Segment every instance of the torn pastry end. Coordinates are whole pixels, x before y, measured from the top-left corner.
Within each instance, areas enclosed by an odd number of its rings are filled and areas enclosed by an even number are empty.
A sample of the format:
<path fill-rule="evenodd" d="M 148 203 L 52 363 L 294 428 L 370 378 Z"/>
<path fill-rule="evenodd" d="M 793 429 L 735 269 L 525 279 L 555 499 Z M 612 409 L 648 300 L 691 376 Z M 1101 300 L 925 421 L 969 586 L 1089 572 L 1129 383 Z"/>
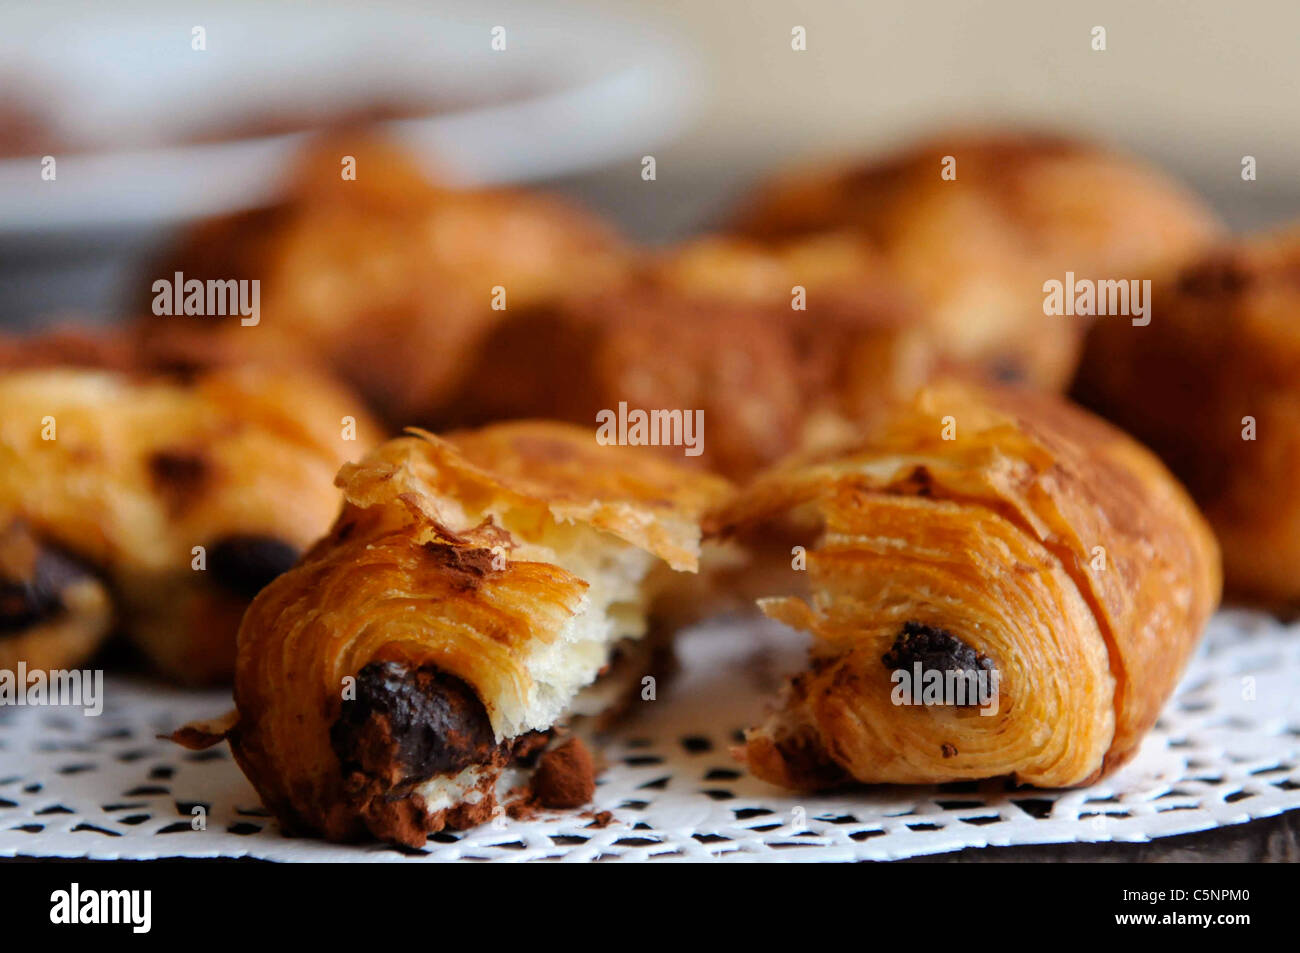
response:
<path fill-rule="evenodd" d="M 497 811 L 497 784 L 506 769 L 527 760 L 548 738 L 541 731 L 497 743 L 485 708 L 468 684 L 431 666 L 415 668 L 400 662 L 369 663 L 358 675 L 356 698 L 346 702 L 329 735 L 344 776 L 344 789 L 352 808 L 374 835 L 411 846 L 422 845 L 427 836 L 446 828 L 461 829 L 489 820 Z M 594 795 L 596 768 L 592 754 L 577 737 L 569 737 L 540 756 L 529 785 L 529 803 L 537 808 L 568 809 L 587 805 Z"/>
<path fill-rule="evenodd" d="M 284 823 L 340 841 L 366 835 L 415 847 L 443 828 L 463 828 L 494 817 L 507 770 L 519 766 L 571 716 L 600 714 L 613 701 L 596 680 L 614 676 L 616 656 L 629 659 L 626 676 L 645 674 L 632 656 L 655 627 L 654 606 L 676 567 L 695 569 L 700 514 L 728 490 L 720 480 L 666 465 L 656 457 L 595 445 L 586 429 L 530 421 L 441 437 L 425 434 L 392 440 L 338 475 L 347 502 L 329 535 L 311 548 L 289 573 L 254 599 L 241 624 L 235 695 L 246 722 L 234 740 L 235 756 L 266 804 Z M 538 782 L 548 803 L 586 803 L 590 771 L 572 748 L 548 758 Z M 339 699 L 338 684 L 356 688 Z"/>
<path fill-rule="evenodd" d="M 239 721 L 239 712 L 233 709 L 227 713 L 217 718 L 190 722 L 168 735 L 159 735 L 163 739 L 170 740 L 190 750 L 203 750 L 213 747 L 227 739 Z"/>
<path fill-rule="evenodd" d="M 808 721 L 802 710 L 801 679 L 797 676 L 786 685 L 783 695 L 783 706 L 772 712 L 762 724 L 745 732 L 744 744 L 733 749 L 733 755 L 748 766 L 749 770 L 764 781 L 795 790 L 812 791 L 825 790 L 841 786 L 848 780 L 847 774 L 828 752 L 815 726 Z"/>
<path fill-rule="evenodd" d="M 416 669 L 397 661 L 366 664 L 357 676 L 355 698 L 344 701 L 339 718 L 330 729 L 331 743 L 346 775 L 357 772 L 398 785 L 439 775 L 457 774 L 470 766 L 489 764 L 503 755 L 503 746 L 497 744 L 486 710 L 471 688 L 459 679 L 430 666 Z"/>
<path fill-rule="evenodd" d="M 376 836 L 414 846 L 445 827 L 463 828 L 485 821 L 496 812 L 496 784 L 504 768 L 534 748 L 534 735 L 497 742 L 486 708 L 471 687 L 460 679 L 431 666 L 414 667 L 400 662 L 373 662 L 362 668 L 357 677 L 355 697 L 344 702 L 339 716 L 330 729 L 330 743 L 339 761 L 345 795 L 352 809 Z"/>

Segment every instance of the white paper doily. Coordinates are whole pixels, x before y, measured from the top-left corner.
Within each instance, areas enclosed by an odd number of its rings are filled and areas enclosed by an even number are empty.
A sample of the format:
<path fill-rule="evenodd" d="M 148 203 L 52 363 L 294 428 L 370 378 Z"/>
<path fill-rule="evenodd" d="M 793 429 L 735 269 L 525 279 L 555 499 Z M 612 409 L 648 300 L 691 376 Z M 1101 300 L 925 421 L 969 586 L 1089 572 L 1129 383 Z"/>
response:
<path fill-rule="evenodd" d="M 375 845 L 347 847 L 281 836 L 224 747 L 193 754 L 155 737 L 190 719 L 218 714 L 230 707 L 225 692 L 185 693 L 138 679 L 108 678 L 104 714 L 92 719 L 73 709 L 0 708 L 0 854 L 118 858 L 250 856 L 275 860 L 423 861 L 442 860 L 819 860 L 890 859 L 980 846 L 1142 840 L 1238 823 L 1300 807 L 1300 626 L 1284 627 L 1263 615 L 1229 611 L 1214 618 L 1205 644 L 1137 758 L 1120 773 L 1088 789 L 1064 791 L 1009 790 L 1003 782 L 866 789 L 831 796 L 795 797 L 749 777 L 728 753 L 739 728 L 751 722 L 784 673 L 799 667 L 804 643 L 789 632 L 756 619 L 715 623 L 682 634 L 678 646 L 682 669 L 655 702 L 644 702 L 601 748 L 606 763 L 592 810 L 612 812 L 613 821 L 599 827 L 590 811 L 561 813 L 434 836 L 421 854 Z M 206 830 L 193 830 L 193 805 L 206 808 Z"/>

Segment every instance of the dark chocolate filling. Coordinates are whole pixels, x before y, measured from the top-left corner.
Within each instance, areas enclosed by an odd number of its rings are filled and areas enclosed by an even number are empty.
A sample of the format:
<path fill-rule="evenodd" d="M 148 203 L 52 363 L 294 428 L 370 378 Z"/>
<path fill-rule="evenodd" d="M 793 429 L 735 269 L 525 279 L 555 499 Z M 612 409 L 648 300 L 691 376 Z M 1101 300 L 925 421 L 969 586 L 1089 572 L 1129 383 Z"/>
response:
<path fill-rule="evenodd" d="M 296 547 L 273 537 L 253 535 L 233 535 L 219 540 L 208 549 L 208 569 L 217 583 L 233 594 L 251 600 L 269 583 L 292 567 L 300 554 Z"/>
<path fill-rule="evenodd" d="M 431 666 L 414 669 L 400 662 L 366 664 L 357 675 L 355 699 L 344 700 L 339 718 L 330 729 L 331 743 L 346 775 L 356 771 L 394 784 L 425 780 L 436 775 L 456 773 L 471 765 L 490 762 L 500 752 L 485 708 L 473 690 L 463 681 Z"/>
<path fill-rule="evenodd" d="M 66 551 L 50 546 L 42 546 L 37 557 L 30 577 L 22 580 L 0 579 L 0 634 L 12 634 L 49 620 L 64 610 L 63 594 L 68 587 L 78 581 L 93 577 L 94 573 L 88 565 Z"/>
<path fill-rule="evenodd" d="M 923 672 L 933 669 L 944 671 L 962 671 L 993 670 L 994 666 L 992 660 L 976 651 L 947 630 L 908 620 L 896 638 L 890 651 L 881 657 L 884 665 L 891 670 L 910 669 L 919 661 Z"/>

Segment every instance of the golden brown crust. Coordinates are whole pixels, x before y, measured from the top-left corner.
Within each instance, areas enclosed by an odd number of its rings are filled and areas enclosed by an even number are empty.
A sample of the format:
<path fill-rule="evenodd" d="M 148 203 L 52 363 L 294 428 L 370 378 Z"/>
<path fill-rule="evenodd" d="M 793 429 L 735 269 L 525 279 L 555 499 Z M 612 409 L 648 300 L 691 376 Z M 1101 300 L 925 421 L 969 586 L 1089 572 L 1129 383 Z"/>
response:
<path fill-rule="evenodd" d="M 628 545 L 684 570 L 697 565 L 700 514 L 727 491 L 723 481 L 665 463 L 648 451 L 596 445 L 592 429 L 527 421 L 441 437 L 419 432 L 387 442 L 337 477 L 347 502 L 329 535 L 257 597 L 241 625 L 235 696 L 241 719 L 230 737 L 236 758 L 267 804 L 286 824 L 341 840 L 369 832 L 381 838 L 416 844 L 443 826 L 475 823 L 494 812 L 491 782 L 532 731 L 549 728 L 529 720 L 551 688 L 532 660 L 549 645 L 562 652 L 561 632 L 584 609 L 591 582 L 555 563 L 582 533 L 596 531 L 611 560 Z M 457 794 L 444 805 L 429 802 L 425 782 L 450 779 L 467 767 L 485 772 L 465 779 L 478 789 L 473 801 Z M 343 690 L 349 679 L 370 680 L 388 694 L 365 719 L 346 706 Z M 411 726 L 393 723 L 399 711 L 423 710 L 413 717 L 427 757 L 416 765 L 395 759 Z M 487 738 L 480 737 L 483 715 L 492 723 Z"/>
<path fill-rule="evenodd" d="M 778 716 L 751 735 L 748 753 L 755 771 L 779 784 L 818 784 L 837 770 L 860 781 L 933 782 L 1013 773 L 1022 781 L 1047 786 L 1084 784 L 1129 758 L 1172 691 L 1220 594 L 1218 552 L 1207 528 L 1183 491 L 1152 455 L 1116 430 L 1049 396 L 944 383 L 936 385 L 856 447 L 790 462 L 762 476 L 709 519 L 711 533 L 745 536 L 811 511 L 822 536 L 809 536 L 808 573 L 814 599 L 772 598 L 761 603 L 765 613 L 815 634 L 812 669 L 795 679 Z M 1000 712 L 992 717 L 955 709 L 898 707 L 891 702 L 891 668 L 881 661 L 909 625 L 942 631 L 995 663 L 1001 679 Z"/>
<path fill-rule="evenodd" d="M 620 288 L 597 295 L 573 297 L 540 312 L 523 312 L 505 320 L 484 340 L 459 389 L 438 416 L 462 424 L 535 414 L 591 425 L 599 412 L 616 408 L 702 411 L 706 429 L 702 455 L 687 460 L 739 478 L 799 447 L 820 444 L 879 412 L 888 402 L 909 396 L 929 375 L 933 362 L 909 302 L 882 273 L 878 259 L 852 235 L 830 235 L 767 246 L 737 239 L 705 238 L 641 263 Z M 803 309 L 791 308 L 796 285 L 803 289 Z M 682 447 L 668 449 L 682 460 Z"/>
<path fill-rule="evenodd" d="M 960 366 L 972 367 L 991 380 L 1011 380 L 1051 389 L 1063 389 L 1073 373 L 1083 327 L 1079 320 L 1044 316 L 1040 289 L 1047 279 L 1062 279 L 1067 270 L 1089 277 L 1149 278 L 1206 245 L 1220 229 L 1207 209 L 1188 192 L 1131 159 L 1057 136 L 1023 133 L 968 134 L 957 131 L 872 163 L 797 173 L 773 183 L 749 199 L 737 226 L 743 233 L 768 240 L 847 227 L 859 230 L 877 246 L 901 283 L 922 301 L 942 353 Z M 956 160 L 954 180 L 940 177 L 948 156 Z"/>
<path fill-rule="evenodd" d="M 128 373 L 71 366 L 49 366 L 58 350 L 36 338 L 29 344 L 36 356 L 21 356 L 0 374 L 0 510 L 4 523 L 21 522 L 40 542 L 77 556 L 112 586 L 122 624 L 164 673 L 187 682 L 229 678 L 237 623 L 260 573 L 319 536 L 338 509 L 332 477 L 340 462 L 374 442 L 378 433 L 356 398 L 314 374 L 286 369 L 226 368 L 197 373 L 184 382 L 137 368 Z M 204 547 L 205 571 L 195 570 L 195 547 Z M 345 439 L 346 418 L 353 418 L 354 439 Z M 24 344 L 7 343 L 11 354 L 23 354 Z"/>
<path fill-rule="evenodd" d="M 1294 229 L 1214 249 L 1153 290 L 1150 325 L 1137 327 L 1125 320 L 1100 320 L 1090 334 L 1076 389 L 1081 400 L 1152 447 L 1187 485 L 1212 524 L 1223 548 L 1226 580 L 1231 595 L 1279 607 L 1300 603 L 1300 494 L 1294 489 L 1300 462 L 1300 302 L 1300 230 Z"/>
<path fill-rule="evenodd" d="M 531 307 L 575 288 L 596 288 L 619 273 L 625 251 L 602 223 L 552 197 L 509 190 L 456 191 L 429 183 L 413 158 L 381 140 L 357 134 L 339 135 L 314 145 L 303 157 L 286 200 L 276 206 L 202 224 L 173 254 L 150 270 L 150 280 L 182 272 L 187 279 L 260 279 L 262 292 L 260 324 L 245 328 L 235 319 L 183 317 L 147 318 L 149 333 L 181 347 L 216 347 L 268 361 L 313 359 L 354 386 L 395 425 L 430 422 L 429 408 L 441 401 L 458 376 L 467 354 L 490 328 L 511 311 Z M 341 157 L 356 157 L 356 180 L 341 178 Z M 505 311 L 493 310 L 494 288 L 505 288 Z"/>

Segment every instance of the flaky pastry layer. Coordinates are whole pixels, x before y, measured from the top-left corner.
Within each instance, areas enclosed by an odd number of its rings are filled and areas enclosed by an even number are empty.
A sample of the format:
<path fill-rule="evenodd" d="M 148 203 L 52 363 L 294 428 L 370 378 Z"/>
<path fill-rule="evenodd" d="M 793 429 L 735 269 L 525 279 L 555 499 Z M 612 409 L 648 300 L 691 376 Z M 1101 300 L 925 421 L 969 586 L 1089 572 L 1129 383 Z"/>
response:
<path fill-rule="evenodd" d="M 618 642 L 643 635 L 659 572 L 695 569 L 699 552 L 699 516 L 727 489 L 723 481 L 665 463 L 647 451 L 598 445 L 590 429 L 540 422 L 499 425 L 442 439 L 420 431 L 387 443 L 337 476 L 346 504 L 329 535 L 256 599 L 241 625 L 236 690 L 239 721 L 230 734 L 232 750 L 270 809 L 286 824 L 337 839 L 372 835 L 417 844 L 431 831 L 479 822 L 495 810 L 495 780 L 536 734 L 551 730 L 581 689 L 597 678 Z"/>
<path fill-rule="evenodd" d="M 806 600 L 774 591 L 760 603 L 765 613 L 814 634 L 811 667 L 791 681 L 776 715 L 749 734 L 744 755 L 759 776 L 791 787 L 816 787 L 845 781 L 927 783 L 1008 775 L 1039 786 L 1084 785 L 1130 758 L 1171 693 L 1220 595 L 1220 570 L 1215 542 L 1189 498 L 1153 455 L 1116 430 L 1053 397 L 940 382 L 857 446 L 790 462 L 763 475 L 709 518 L 711 533 L 762 542 L 773 535 L 802 542 L 807 551 L 806 586 L 798 569 L 790 570 L 786 593 L 807 588 Z M 900 704 L 894 672 L 912 673 L 927 670 L 998 674 L 996 704 L 979 707 L 945 695 L 925 704 Z"/>

